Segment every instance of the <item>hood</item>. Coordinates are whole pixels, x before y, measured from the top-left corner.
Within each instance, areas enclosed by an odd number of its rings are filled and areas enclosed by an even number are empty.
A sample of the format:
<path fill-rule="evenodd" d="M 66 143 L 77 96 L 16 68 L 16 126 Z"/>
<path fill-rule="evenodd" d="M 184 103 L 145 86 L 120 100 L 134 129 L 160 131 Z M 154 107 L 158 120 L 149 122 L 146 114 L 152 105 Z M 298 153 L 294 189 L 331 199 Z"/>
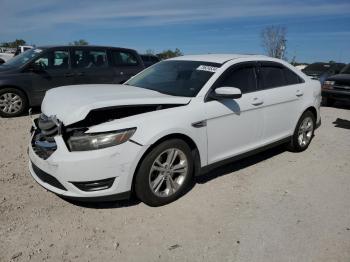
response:
<path fill-rule="evenodd" d="M 348 84 L 350 83 L 350 74 L 338 74 L 327 78 L 327 80 L 332 81 L 340 82 L 344 82 Z"/>
<path fill-rule="evenodd" d="M 7 64 L 4 64 L 0 65 L 0 74 L 5 73 L 9 73 L 15 70 L 16 70 L 16 68 L 5 65 Z"/>
<path fill-rule="evenodd" d="M 112 107 L 131 105 L 183 104 L 186 104 L 190 102 L 191 98 L 187 97 L 180 97 L 163 94 L 155 91 L 126 85 L 95 85 L 80 85 L 59 87 L 47 91 L 42 104 L 42 112 L 48 116 L 55 116 L 67 126 L 84 119 L 91 110 Z"/>

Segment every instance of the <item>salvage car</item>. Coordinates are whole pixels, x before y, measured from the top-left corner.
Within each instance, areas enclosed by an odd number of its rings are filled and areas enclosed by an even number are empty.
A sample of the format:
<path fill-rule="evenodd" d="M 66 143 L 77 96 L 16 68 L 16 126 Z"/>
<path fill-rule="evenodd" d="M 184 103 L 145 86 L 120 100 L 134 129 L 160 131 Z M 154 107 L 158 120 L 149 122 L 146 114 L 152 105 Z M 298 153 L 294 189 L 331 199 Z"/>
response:
<path fill-rule="evenodd" d="M 145 68 L 140 57 L 136 51 L 131 49 L 96 46 L 46 46 L 31 49 L 13 58 L 0 66 L 0 116 L 5 117 L 10 117 L 19 116 L 29 108 L 27 107 L 40 106 L 46 91 L 52 88 L 60 86 L 82 84 L 117 83 L 122 83 Z"/>
<path fill-rule="evenodd" d="M 97 201 L 127 198 L 133 192 L 142 201 L 151 206 L 159 206 L 172 202 L 184 194 L 189 188 L 194 176 L 202 174 L 219 164 L 252 154 L 275 145 L 286 143 L 292 151 L 301 152 L 308 147 L 314 135 L 314 130 L 320 123 L 320 112 L 321 90 L 319 81 L 312 80 L 294 67 L 282 60 L 256 55 L 195 55 L 175 58 L 160 62 L 146 69 L 132 78 L 123 85 L 87 85 L 59 87 L 48 91 L 42 104 L 42 115 L 34 120 L 31 143 L 29 147 L 29 170 L 34 179 L 46 189 L 66 198 L 89 201 Z"/>
<path fill-rule="evenodd" d="M 332 106 L 337 101 L 350 101 L 350 64 L 349 64 L 338 74 L 330 77 L 326 79 L 322 86 L 322 93 L 323 101 L 326 106 Z"/>

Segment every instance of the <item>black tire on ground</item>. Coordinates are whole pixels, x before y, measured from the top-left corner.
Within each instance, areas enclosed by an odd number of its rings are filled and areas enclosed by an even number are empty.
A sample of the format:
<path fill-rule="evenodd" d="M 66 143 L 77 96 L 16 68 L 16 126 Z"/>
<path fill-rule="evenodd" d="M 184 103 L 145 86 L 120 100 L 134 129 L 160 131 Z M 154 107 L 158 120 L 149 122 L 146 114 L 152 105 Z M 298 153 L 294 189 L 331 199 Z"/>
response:
<path fill-rule="evenodd" d="M 22 115 L 24 111 L 28 108 L 28 101 L 26 95 L 21 90 L 14 88 L 2 88 L 4 89 L 0 89 L 0 116 L 8 118 L 9 117 L 14 117 Z M 6 94 L 14 94 L 18 96 L 21 102 L 19 103 L 20 107 L 18 110 L 11 112 L 6 112 L 6 111 L 2 105 L 2 96 Z"/>
<path fill-rule="evenodd" d="M 194 165 L 193 156 L 190 148 L 187 143 L 180 139 L 171 139 L 163 142 L 153 148 L 145 157 L 142 161 L 136 173 L 135 182 L 134 186 L 136 195 L 141 201 L 150 206 L 161 206 L 169 203 L 174 201 L 186 193 L 190 187 L 192 180 L 193 182 Z M 168 196 L 157 196 L 151 188 L 150 180 L 151 174 L 151 169 L 156 159 L 160 156 L 167 150 L 171 150 L 172 149 L 177 149 L 182 151 L 187 160 L 187 171 L 182 183 L 172 195 Z M 166 187 L 166 180 L 165 185 Z"/>
<path fill-rule="evenodd" d="M 323 101 L 324 105 L 330 107 L 334 105 L 335 101 L 334 99 L 325 97 L 324 96 Z"/>
<path fill-rule="evenodd" d="M 291 140 L 290 145 L 289 143 L 288 149 L 293 152 L 300 152 L 306 150 L 311 142 L 314 135 L 314 132 L 316 124 L 316 120 L 314 115 L 311 111 L 307 111 L 303 113 L 303 114 L 300 118 L 297 124 L 292 137 Z M 299 142 L 299 131 L 301 126 L 306 118 L 311 118 L 312 122 L 311 138 L 310 139 L 305 145 L 301 145 Z"/>

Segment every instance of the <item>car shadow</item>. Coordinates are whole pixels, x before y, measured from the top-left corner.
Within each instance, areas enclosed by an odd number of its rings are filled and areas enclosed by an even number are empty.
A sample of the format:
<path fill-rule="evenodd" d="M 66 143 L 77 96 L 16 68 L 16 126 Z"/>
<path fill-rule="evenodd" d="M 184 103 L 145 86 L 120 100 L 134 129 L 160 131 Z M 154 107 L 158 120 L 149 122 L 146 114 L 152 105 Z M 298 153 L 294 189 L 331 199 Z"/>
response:
<path fill-rule="evenodd" d="M 206 173 L 196 177 L 195 180 L 196 183 L 203 184 L 208 182 L 219 177 L 233 173 L 266 160 L 287 151 L 286 147 L 285 145 L 281 145 L 267 150 L 245 158 L 231 162 L 215 168 L 211 170 Z"/>
<path fill-rule="evenodd" d="M 335 127 L 347 129 L 350 129 L 350 121 L 345 119 L 337 118 L 333 123 Z"/>
<path fill-rule="evenodd" d="M 193 182 L 183 195 L 187 194 L 197 184 L 203 184 L 208 182 L 219 177 L 233 173 L 266 160 L 282 153 L 287 150 L 285 145 L 282 145 L 272 148 L 254 155 L 219 166 L 199 176 L 196 176 Z M 112 209 L 130 207 L 140 205 L 141 201 L 137 199 L 133 194 L 130 199 L 113 201 L 103 202 L 85 202 L 74 200 L 72 200 L 60 197 L 62 199 L 76 206 L 81 207 L 93 209 Z"/>
<path fill-rule="evenodd" d="M 132 195 L 130 199 L 120 200 L 111 201 L 99 202 L 86 202 L 74 200 L 72 200 L 65 198 L 59 196 L 61 199 L 67 202 L 76 206 L 81 207 L 92 209 L 112 209 L 130 207 L 135 206 L 141 203 L 141 201 L 137 199 L 135 198 L 137 197 L 133 196 Z"/>

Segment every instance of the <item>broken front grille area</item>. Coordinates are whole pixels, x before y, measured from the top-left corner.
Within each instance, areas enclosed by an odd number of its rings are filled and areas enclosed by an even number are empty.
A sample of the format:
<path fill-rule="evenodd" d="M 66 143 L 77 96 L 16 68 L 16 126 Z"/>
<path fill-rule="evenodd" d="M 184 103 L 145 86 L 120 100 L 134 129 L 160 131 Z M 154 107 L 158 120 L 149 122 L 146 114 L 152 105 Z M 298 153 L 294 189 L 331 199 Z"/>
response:
<path fill-rule="evenodd" d="M 50 157 L 53 152 L 58 148 L 54 139 L 54 138 L 58 133 L 60 128 L 57 124 L 57 120 L 55 121 L 51 118 L 43 114 L 41 114 L 39 118 L 35 119 L 34 122 L 37 128 L 33 130 L 34 134 L 31 143 L 33 150 L 39 157 L 45 160 Z"/>

